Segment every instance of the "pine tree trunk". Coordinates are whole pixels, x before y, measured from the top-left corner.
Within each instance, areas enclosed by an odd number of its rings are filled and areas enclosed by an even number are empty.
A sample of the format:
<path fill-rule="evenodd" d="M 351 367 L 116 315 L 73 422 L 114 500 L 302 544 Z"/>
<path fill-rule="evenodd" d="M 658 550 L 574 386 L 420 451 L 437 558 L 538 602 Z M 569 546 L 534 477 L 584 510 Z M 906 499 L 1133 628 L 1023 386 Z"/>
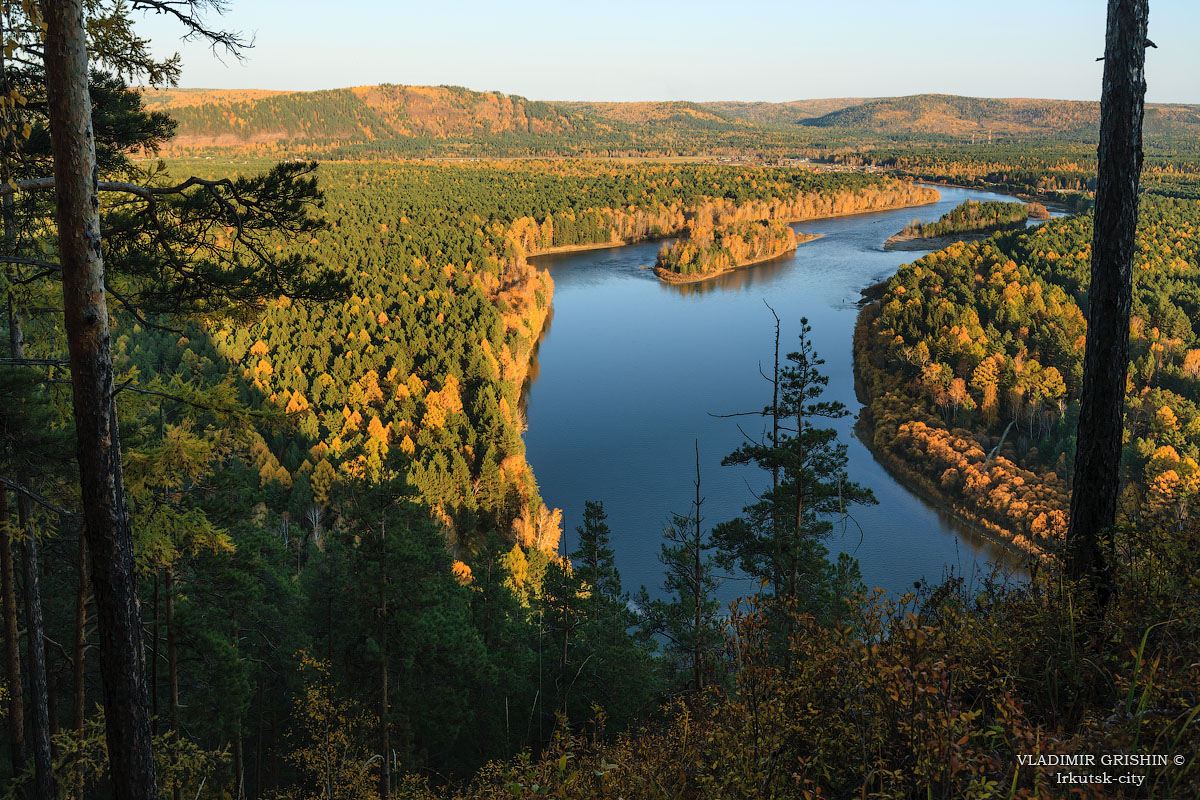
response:
<path fill-rule="evenodd" d="M 52 767 L 49 697 L 47 678 L 43 618 L 40 594 L 40 577 L 38 567 L 38 543 L 32 517 L 31 501 L 23 494 L 17 493 L 18 517 L 24 540 L 21 547 L 22 581 L 27 643 L 27 666 L 29 677 L 32 740 L 31 745 L 35 771 L 33 795 L 38 798 L 54 796 L 55 785 Z M 20 316 L 13 309 L 10 302 L 9 314 L 11 351 L 14 359 L 23 359 L 25 355 L 23 330 Z M 20 482 L 25 483 L 24 475 L 19 475 Z"/>
<path fill-rule="evenodd" d="M 176 627 L 174 609 L 174 577 L 172 568 L 168 567 L 165 571 L 165 610 L 167 634 L 168 681 L 170 730 L 177 742 L 180 736 L 178 663 Z M 181 800 L 182 795 L 180 782 L 176 780 L 173 785 L 172 794 L 173 800 Z M 178 766 L 177 759 L 172 764 Z"/>
<path fill-rule="evenodd" d="M 692 638 L 693 642 L 693 666 L 695 691 L 700 692 L 703 688 L 703 670 L 701 648 L 702 610 L 703 594 L 702 531 L 701 506 L 703 501 L 701 497 L 701 478 L 698 448 L 698 440 L 695 440 L 695 462 L 696 470 L 694 512 L 694 531 L 692 577 L 694 612 Z"/>
<path fill-rule="evenodd" d="M 243 729 L 243 718 L 240 713 L 235 720 L 235 727 L 233 741 L 234 772 L 235 788 L 234 796 L 235 800 L 245 800 L 245 775 Z M 240 639 L 240 627 L 235 619 L 233 626 L 232 646 L 235 652 L 235 658 L 240 661 L 239 645 Z"/>
<path fill-rule="evenodd" d="M 56 213 L 64 305 L 63 319 L 70 358 L 81 494 L 98 626 L 108 752 L 114 795 L 122 800 L 155 800 L 158 796 L 152 750 L 140 612 L 130 529 L 125 504 L 101 244 L 95 146 L 92 127 L 82 0 L 58 0 L 42 3 L 45 27 L 45 57 L 50 129 L 56 185 Z"/>
<path fill-rule="evenodd" d="M 380 797 L 384 800 L 388 800 L 391 792 L 391 775 L 390 734 L 387 716 L 389 712 L 389 683 L 386 639 L 385 637 L 379 675 L 381 696 L 380 705 L 380 729 L 381 739 L 380 743 L 382 759 L 380 781 Z"/>
<path fill-rule="evenodd" d="M 76 736 L 81 739 L 84 729 L 86 708 L 85 682 L 86 672 L 85 668 L 88 584 L 87 577 L 87 558 L 86 541 L 81 531 L 78 542 L 78 586 L 76 598 L 76 619 L 73 661 L 73 689 L 72 726 Z M 74 766 L 74 800 L 82 800 L 84 789 L 84 776 L 83 765 L 81 761 Z"/>
<path fill-rule="evenodd" d="M 263 772 L 262 768 L 264 741 L 264 700 L 263 679 L 261 671 L 258 677 L 258 705 L 255 762 L 254 769 L 254 796 L 256 800 L 263 796 Z"/>
<path fill-rule="evenodd" d="M 390 695 L 388 665 L 388 606 L 387 597 L 388 579 L 386 573 L 380 579 L 380 631 L 381 659 L 379 676 L 380 702 L 379 711 L 381 767 L 380 776 L 380 795 L 383 800 L 389 800 L 391 788 L 390 728 L 388 718 L 390 707 Z M 381 529 L 379 558 L 382 565 L 386 546 L 384 521 L 381 519 Z"/>
<path fill-rule="evenodd" d="M 280 785 L 278 714 L 276 710 L 272 709 L 270 717 L 270 725 L 271 787 L 273 791 L 278 789 Z M 266 794 L 260 791 L 260 797 Z"/>
<path fill-rule="evenodd" d="M 158 676 L 160 636 L 159 631 L 159 570 L 156 566 L 153 577 L 151 639 L 149 648 L 150 658 L 149 676 L 151 700 L 151 723 L 155 734 L 161 731 L 159 716 L 158 687 L 159 683 Z"/>
<path fill-rule="evenodd" d="M 22 547 L 22 575 L 27 645 L 27 666 L 29 675 L 32 745 L 32 753 L 35 769 L 33 796 L 39 798 L 55 797 L 55 784 L 52 768 L 49 697 L 47 678 L 43 619 L 40 597 L 40 578 L 38 568 L 38 544 L 28 497 L 18 495 L 18 515 L 25 537 Z"/>
<path fill-rule="evenodd" d="M 772 403 L 771 407 L 772 425 L 771 444 L 772 448 L 779 448 L 780 422 L 781 409 L 779 405 L 780 375 L 779 345 L 780 341 L 780 320 L 777 313 L 768 305 L 775 320 L 774 361 L 772 383 Z M 778 497 L 780 466 L 776 458 L 772 464 L 772 497 L 775 501 L 772 510 L 772 529 L 771 534 L 773 542 L 778 542 L 782 534 L 782 522 Z M 772 559 L 774 564 L 772 572 L 773 592 L 777 597 L 780 591 L 782 578 L 778 556 Z"/>
<path fill-rule="evenodd" d="M 1067 570 L 1069 577 L 1086 580 L 1095 592 L 1098 605 L 1104 607 L 1111 592 L 1111 572 L 1106 557 L 1116 516 L 1123 435 L 1123 410 L 1129 360 L 1129 331 L 1132 294 L 1132 264 L 1135 251 L 1139 179 L 1142 163 L 1141 134 L 1146 84 L 1144 71 L 1148 8 L 1148 0 L 1109 0 L 1102 93 L 1098 172 L 1090 284 L 1088 299 L 1086 344 L 1069 533 Z"/>
<path fill-rule="evenodd" d="M 27 757 L 24 730 L 24 705 L 20 655 L 18 613 L 7 487 L 0 487 L 0 601 L 3 607 L 6 679 L 9 694 L 8 705 L 8 719 L 10 754 L 14 779 L 25 768 Z M 4 196 L 2 204 L 4 243 L 4 253 L 11 254 L 16 250 L 16 231 L 13 196 L 9 194 Z M 6 141 L 0 149 L 0 181 L 7 183 L 11 178 L 8 149 Z M 0 46 L 0 90 L 7 96 L 9 89 L 5 49 Z M 10 337 L 17 337 L 14 327 L 16 320 L 11 292 L 8 297 Z M 15 120 L 10 116 L 3 121 L 10 130 L 15 129 Z M 3 15 L 0 15 L 0 40 L 5 39 Z"/>
<path fill-rule="evenodd" d="M 241 724 L 240 719 L 236 724 L 236 729 L 233 741 L 234 780 L 235 784 L 234 800 L 245 800 L 244 757 Z"/>
<path fill-rule="evenodd" d="M 19 640 L 19 628 L 14 565 L 11 540 L 11 531 L 7 500 L 7 488 L 0 488 L 0 590 L 2 594 L 4 627 L 6 680 L 9 692 L 8 719 L 10 753 L 14 778 L 25 768 L 27 757 L 24 730 L 24 705 Z"/>

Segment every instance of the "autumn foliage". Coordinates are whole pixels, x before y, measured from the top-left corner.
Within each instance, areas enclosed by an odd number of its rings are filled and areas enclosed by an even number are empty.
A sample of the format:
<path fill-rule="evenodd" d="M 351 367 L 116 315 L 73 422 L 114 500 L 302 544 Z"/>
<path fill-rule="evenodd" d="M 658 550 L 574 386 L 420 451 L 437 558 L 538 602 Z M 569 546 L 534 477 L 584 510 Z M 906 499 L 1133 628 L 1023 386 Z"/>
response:
<path fill-rule="evenodd" d="M 903 267 L 883 286 L 879 301 L 864 310 L 855 336 L 859 387 L 869 404 L 863 415 L 876 451 L 915 482 L 984 527 L 1008 537 L 1027 549 L 1052 551 L 1065 528 L 1078 393 L 1081 385 L 1090 230 L 1090 216 L 1051 221 L 1031 232 L 1003 235 L 970 245 L 956 244 Z M 1147 198 L 1142 205 L 1131 338 L 1132 357 L 1127 392 L 1122 506 L 1125 522 L 1183 525 L 1197 513 L 1196 463 L 1200 455 L 1200 414 L 1195 400 L 1200 383 L 1200 339 L 1194 298 L 1199 274 L 1197 233 L 1200 229 L 1200 202 Z"/>

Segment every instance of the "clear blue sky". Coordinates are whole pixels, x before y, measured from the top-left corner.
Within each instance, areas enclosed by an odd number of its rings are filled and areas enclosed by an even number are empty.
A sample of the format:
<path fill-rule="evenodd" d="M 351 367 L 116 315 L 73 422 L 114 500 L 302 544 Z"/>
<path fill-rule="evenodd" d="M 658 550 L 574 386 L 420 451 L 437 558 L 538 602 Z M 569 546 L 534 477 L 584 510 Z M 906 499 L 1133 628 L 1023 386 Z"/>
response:
<path fill-rule="evenodd" d="M 215 59 L 204 45 L 180 42 L 178 25 L 148 14 L 139 29 L 161 55 L 179 51 L 185 60 L 181 87 L 311 89 L 378 83 L 453 84 L 547 100 L 782 100 L 845 96 L 887 96 L 933 91 L 966 95 L 1097 99 L 1099 95 L 1105 0 L 745 0 L 721 3 L 611 0 L 607 2 L 402 2 L 379 0 L 230 0 L 226 16 L 210 18 L 212 24 L 252 35 L 257 43 L 242 62 Z M 1200 102 L 1200 0 L 1150 0 L 1150 37 L 1159 47 L 1148 54 L 1148 100 L 1164 102 Z"/>

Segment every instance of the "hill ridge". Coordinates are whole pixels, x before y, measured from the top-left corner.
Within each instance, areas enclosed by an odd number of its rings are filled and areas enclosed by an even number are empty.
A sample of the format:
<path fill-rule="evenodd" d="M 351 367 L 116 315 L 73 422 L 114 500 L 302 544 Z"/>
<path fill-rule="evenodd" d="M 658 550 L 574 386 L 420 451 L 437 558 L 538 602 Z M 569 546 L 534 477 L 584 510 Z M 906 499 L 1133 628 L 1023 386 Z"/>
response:
<path fill-rule="evenodd" d="M 459 86 L 384 83 L 307 91 L 243 89 L 146 89 L 147 107 L 169 113 L 180 125 L 168 152 L 215 148 L 249 148 L 347 154 L 364 150 L 414 155 L 433 150 L 443 155 L 556 154 L 647 152 L 672 153 L 800 147 L 821 137 L 898 135 L 966 138 L 981 135 L 1015 138 L 1073 137 L 1087 141 L 1094 137 L 1098 119 L 1097 102 L 1032 98 L 988 98 L 932 93 L 880 98 L 828 98 L 782 102 L 690 101 L 538 101 L 496 90 L 478 91 Z M 1146 104 L 1146 135 L 1200 135 L 1200 104 Z"/>

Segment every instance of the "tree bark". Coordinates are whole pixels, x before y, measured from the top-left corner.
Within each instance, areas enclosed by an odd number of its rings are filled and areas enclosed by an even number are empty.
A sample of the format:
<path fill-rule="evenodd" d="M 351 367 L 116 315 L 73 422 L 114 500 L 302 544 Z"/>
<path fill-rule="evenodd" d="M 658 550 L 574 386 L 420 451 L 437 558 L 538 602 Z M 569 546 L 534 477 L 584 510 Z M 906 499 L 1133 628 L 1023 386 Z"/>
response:
<path fill-rule="evenodd" d="M 158 671 L 160 638 L 159 631 L 159 570 L 156 566 L 153 577 L 152 612 L 151 639 L 149 651 L 150 655 L 149 677 L 151 698 L 151 710 L 152 730 L 155 734 L 161 731 L 161 724 L 159 718 L 158 685 Z"/>
<path fill-rule="evenodd" d="M 264 701 L 263 678 L 261 670 L 258 677 L 258 699 L 256 745 L 254 772 L 254 795 L 255 800 L 263 795 L 263 772 L 262 768 L 264 739 Z"/>
<path fill-rule="evenodd" d="M 38 544 L 28 497 L 19 494 L 17 500 L 19 518 L 25 537 L 22 547 L 22 572 L 27 644 L 27 665 L 29 676 L 31 717 L 32 753 L 35 768 L 33 796 L 39 798 L 52 798 L 56 795 L 52 764 L 49 701 L 47 677 L 43 617 L 40 600 L 40 578 L 38 570 Z"/>
<path fill-rule="evenodd" d="M 176 740 L 180 738 L 179 689 L 177 641 L 174 608 L 174 576 L 172 566 L 165 569 L 165 611 L 167 631 L 168 686 L 169 717 L 170 731 Z M 172 794 L 173 800 L 181 800 L 182 794 L 180 782 L 176 779 L 173 785 Z M 176 767 L 179 763 L 174 759 L 173 763 Z"/>
<path fill-rule="evenodd" d="M 692 636 L 693 640 L 693 674 L 695 691 L 700 692 L 703 688 L 703 670 L 701 644 L 703 590 L 702 531 L 701 505 L 703 501 L 701 497 L 701 478 L 697 439 L 695 443 L 695 457 L 696 477 L 695 482 L 693 558 L 691 579 L 693 594 L 694 612 Z M 778 368 L 777 350 L 778 346 L 778 326 L 777 326 L 776 349 L 776 371 Z M 773 475 L 773 483 L 778 484 Z M 776 379 L 776 391 L 779 384 Z"/>
<path fill-rule="evenodd" d="M 1132 264 L 1135 251 L 1139 180 L 1142 163 L 1141 133 L 1144 107 L 1148 0 L 1109 0 L 1103 77 L 1097 186 L 1083 379 L 1069 531 L 1067 538 L 1067 575 L 1090 583 L 1099 607 L 1104 608 L 1112 590 L 1112 577 L 1105 550 L 1111 549 L 1111 530 L 1116 517 L 1123 435 L 1123 411 L 1129 359 L 1129 334 L 1132 293 Z"/>
<path fill-rule="evenodd" d="M 380 795 L 383 800 L 388 800 L 391 793 L 391 779 L 390 728 L 387 716 L 389 712 L 389 682 L 386 637 L 385 633 L 382 657 L 379 670 L 380 690 L 381 694 L 380 707 L 380 744 L 382 758 L 380 780 Z"/>
<path fill-rule="evenodd" d="M 92 127 L 82 0 L 56 0 L 42 3 L 45 28 L 45 63 L 55 181 L 56 209 L 64 305 L 64 325 L 70 357 L 82 505 L 96 611 L 109 760 L 114 795 L 122 800 L 156 800 L 158 795 L 152 749 L 141 623 L 131 533 L 125 504 L 101 244 L 95 146 Z"/>
<path fill-rule="evenodd" d="M 14 778 L 25 769 L 27 757 L 24 730 L 24 704 L 19 641 L 20 639 L 14 565 L 7 500 L 7 487 L 0 487 L 0 591 L 3 603 L 6 678 L 9 694 L 8 720 L 10 751 Z"/>
<path fill-rule="evenodd" d="M 33 796 L 38 797 L 54 797 L 55 785 L 52 767 L 49 698 L 47 679 L 44 632 L 38 565 L 38 546 L 29 498 L 24 493 L 17 493 L 18 520 L 23 533 L 22 554 L 22 590 L 25 614 L 31 714 L 32 753 L 35 769 Z M 25 358 L 24 339 L 21 317 L 9 303 L 10 345 L 13 359 Z M 27 485 L 26 475 L 20 474 L 18 480 Z"/>
<path fill-rule="evenodd" d="M 78 578 L 76 600 L 76 621 L 73 660 L 73 689 L 72 726 L 76 736 L 82 739 L 85 724 L 86 706 L 86 693 L 85 689 L 86 669 L 87 602 L 88 596 L 87 563 L 86 541 L 81 530 L 78 542 Z M 82 759 L 74 767 L 74 800 L 82 800 L 84 789 L 84 773 Z"/>
<path fill-rule="evenodd" d="M 233 740 L 233 746 L 234 796 L 234 800 L 245 800 L 244 755 L 241 725 L 240 720 L 235 723 L 236 728 Z"/>

